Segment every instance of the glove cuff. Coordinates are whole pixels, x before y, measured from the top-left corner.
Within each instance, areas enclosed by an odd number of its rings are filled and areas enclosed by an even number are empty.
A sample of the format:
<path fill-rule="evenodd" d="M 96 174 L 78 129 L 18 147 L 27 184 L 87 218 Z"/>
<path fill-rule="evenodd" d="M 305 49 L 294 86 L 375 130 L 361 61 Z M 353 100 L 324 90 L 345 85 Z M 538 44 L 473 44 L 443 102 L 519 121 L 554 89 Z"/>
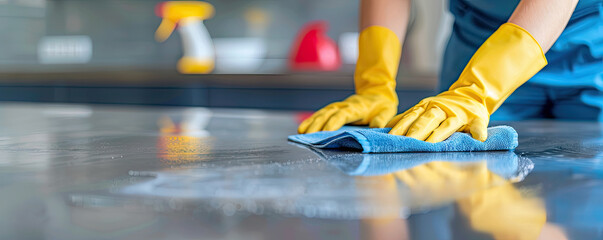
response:
<path fill-rule="evenodd" d="M 360 33 L 359 40 L 359 53 L 354 76 L 356 93 L 361 95 L 370 94 L 376 94 L 383 95 L 397 102 L 397 95 L 395 91 L 396 83 L 396 78 L 401 52 L 401 43 L 399 39 L 393 31 L 385 27 L 379 26 L 371 26 L 366 28 Z"/>
<path fill-rule="evenodd" d="M 511 93 L 528 80 L 545 66 L 547 65 L 547 61 L 540 45 L 529 32 L 517 25 L 510 23 L 504 23 L 497 31 L 493 33 L 475 53 L 461 74 L 458 80 L 448 90 L 469 97 L 483 103 L 487 108 L 491 115 Z"/>

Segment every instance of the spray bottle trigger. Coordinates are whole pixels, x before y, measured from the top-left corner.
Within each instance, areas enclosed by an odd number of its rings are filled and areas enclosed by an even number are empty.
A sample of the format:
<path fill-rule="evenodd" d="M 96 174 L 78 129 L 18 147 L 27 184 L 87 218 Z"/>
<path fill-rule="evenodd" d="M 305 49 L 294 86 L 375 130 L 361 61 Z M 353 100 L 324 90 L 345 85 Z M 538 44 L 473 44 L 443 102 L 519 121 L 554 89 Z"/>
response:
<path fill-rule="evenodd" d="M 164 42 L 169 37 L 176 27 L 176 23 L 164 18 L 157 29 L 155 33 L 155 37 L 156 41 L 160 42 Z"/>

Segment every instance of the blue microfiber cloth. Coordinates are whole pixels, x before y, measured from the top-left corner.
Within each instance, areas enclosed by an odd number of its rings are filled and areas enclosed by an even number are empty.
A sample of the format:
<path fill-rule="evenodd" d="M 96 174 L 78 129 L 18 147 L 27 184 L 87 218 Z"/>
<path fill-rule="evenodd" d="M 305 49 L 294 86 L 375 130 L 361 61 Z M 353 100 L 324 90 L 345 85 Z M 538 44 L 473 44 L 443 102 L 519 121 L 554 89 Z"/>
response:
<path fill-rule="evenodd" d="M 406 136 L 399 136 L 388 134 L 391 128 L 368 129 L 346 128 L 336 131 L 326 131 L 307 134 L 292 135 L 288 137 L 288 140 L 321 149 L 349 149 L 356 150 L 366 153 L 385 153 L 408 152 L 457 152 L 480 151 L 513 150 L 518 146 L 517 133 L 512 127 L 506 126 L 497 126 L 488 128 L 488 139 L 484 142 L 473 139 L 470 134 L 457 132 L 444 141 L 437 143 L 431 143 L 414 139 Z"/>

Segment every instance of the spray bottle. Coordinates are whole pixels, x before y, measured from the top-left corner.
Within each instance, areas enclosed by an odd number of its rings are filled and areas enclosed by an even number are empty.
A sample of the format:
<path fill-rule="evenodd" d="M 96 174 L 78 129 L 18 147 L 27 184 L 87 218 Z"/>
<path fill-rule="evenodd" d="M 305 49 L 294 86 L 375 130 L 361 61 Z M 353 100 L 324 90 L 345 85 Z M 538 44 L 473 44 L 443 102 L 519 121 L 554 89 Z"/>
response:
<path fill-rule="evenodd" d="M 205 74 L 210 72 L 214 69 L 215 63 L 215 54 L 213 44 L 210 36 L 202 21 L 211 18 L 214 13 L 214 7 L 210 4 L 206 2 L 196 1 L 168 1 L 160 3 L 156 6 L 156 14 L 160 17 L 162 17 L 162 21 L 155 34 L 155 39 L 160 42 L 165 41 L 177 27 L 182 39 L 184 56 L 178 62 L 178 72 L 186 74 Z"/>

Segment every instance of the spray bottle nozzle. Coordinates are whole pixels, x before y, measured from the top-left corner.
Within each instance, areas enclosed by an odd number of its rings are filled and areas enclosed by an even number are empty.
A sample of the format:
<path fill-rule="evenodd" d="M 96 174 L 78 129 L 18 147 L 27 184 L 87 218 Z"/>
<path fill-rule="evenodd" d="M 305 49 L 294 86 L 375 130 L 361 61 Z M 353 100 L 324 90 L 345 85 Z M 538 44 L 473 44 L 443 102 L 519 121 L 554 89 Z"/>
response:
<path fill-rule="evenodd" d="M 215 11 L 213 6 L 209 3 L 197 1 L 168 1 L 157 4 L 155 10 L 156 14 L 163 19 L 155 34 L 155 39 L 160 42 L 162 42 L 166 40 L 177 26 L 178 22 L 185 18 L 196 18 L 204 20 L 212 17 Z"/>

